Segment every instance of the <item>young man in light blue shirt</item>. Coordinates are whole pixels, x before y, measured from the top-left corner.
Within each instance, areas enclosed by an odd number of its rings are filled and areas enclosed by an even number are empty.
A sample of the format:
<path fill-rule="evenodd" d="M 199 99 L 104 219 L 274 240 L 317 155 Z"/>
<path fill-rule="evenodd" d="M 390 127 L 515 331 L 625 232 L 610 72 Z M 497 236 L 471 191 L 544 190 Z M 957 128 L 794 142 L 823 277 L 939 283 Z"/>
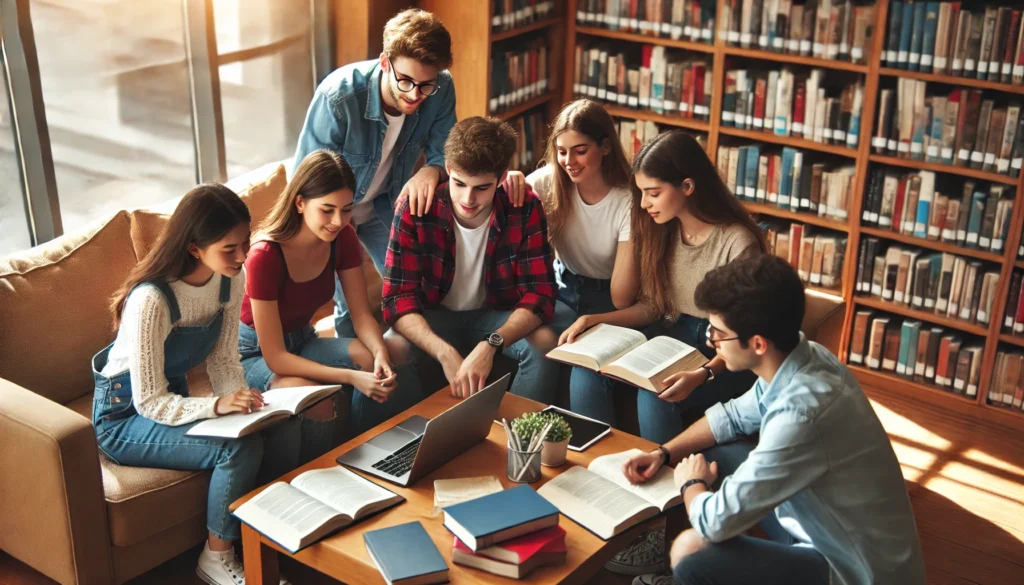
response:
<path fill-rule="evenodd" d="M 631 458 L 623 471 L 634 484 L 643 482 L 665 464 L 675 463 L 675 481 L 682 491 L 691 526 L 672 543 L 670 557 L 676 584 L 725 585 L 755 583 L 762 585 L 924 585 L 924 568 L 914 518 L 901 470 L 884 428 L 851 373 L 823 346 L 805 339 L 799 328 L 804 312 L 804 290 L 796 272 L 781 258 L 767 255 L 734 262 L 710 272 L 694 292 L 697 305 L 711 314 L 707 338 L 732 371 L 750 369 L 760 377 L 751 390 L 737 399 L 711 407 L 702 419 L 657 450 Z M 634 579 L 634 585 L 663 585 L 674 577 L 646 575 Z M 756 524 L 771 540 L 743 535 Z M 756 445 L 743 439 L 759 434 Z"/>
<path fill-rule="evenodd" d="M 354 171 L 356 183 L 352 221 L 362 244 L 378 271 L 382 273 L 396 201 L 402 196 L 413 195 L 413 201 L 426 201 L 426 210 L 438 184 L 446 177 L 443 152 L 445 141 L 456 120 L 454 86 L 448 70 L 452 62 L 451 39 L 439 18 L 431 13 L 416 9 L 408 9 L 395 15 L 384 27 L 383 50 L 379 58 L 343 66 L 326 77 L 314 94 L 299 140 L 293 163 L 297 165 L 310 152 L 323 148 L 341 153 Z M 356 337 L 340 285 L 336 281 L 335 304 L 335 329 L 339 337 Z M 414 168 L 422 153 L 426 164 L 413 174 Z"/>

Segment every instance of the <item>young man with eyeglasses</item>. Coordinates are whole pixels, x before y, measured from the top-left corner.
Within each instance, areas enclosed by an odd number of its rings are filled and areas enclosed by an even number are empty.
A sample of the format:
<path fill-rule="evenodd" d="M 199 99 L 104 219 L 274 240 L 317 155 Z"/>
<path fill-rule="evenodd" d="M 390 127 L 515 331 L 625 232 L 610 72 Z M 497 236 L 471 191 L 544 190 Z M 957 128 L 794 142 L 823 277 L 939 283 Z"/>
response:
<path fill-rule="evenodd" d="M 454 85 L 448 69 L 452 63 L 451 38 L 440 19 L 431 13 L 416 9 L 406 9 L 387 21 L 383 35 L 383 51 L 378 59 L 354 63 L 342 67 L 328 75 L 317 89 L 307 113 L 294 158 L 295 165 L 312 151 L 323 148 L 341 153 L 356 174 L 356 186 L 352 220 L 359 238 L 378 271 L 382 273 L 396 201 L 401 197 L 410 196 L 416 201 L 429 199 L 446 176 L 443 149 L 448 133 L 456 121 Z M 336 282 L 335 303 L 335 328 L 339 337 L 354 337 L 354 331 L 340 284 Z M 421 154 L 425 156 L 425 165 L 414 173 L 414 168 Z"/>
<path fill-rule="evenodd" d="M 695 303 L 709 314 L 708 342 L 732 371 L 749 369 L 759 376 L 753 388 L 739 398 L 710 407 L 702 419 L 657 449 L 628 459 L 622 470 L 631 483 L 644 483 L 664 465 L 675 464 L 674 480 L 682 492 L 691 527 L 675 539 L 670 553 L 675 583 L 711 585 L 763 584 L 768 585 L 922 585 L 925 581 L 918 534 L 899 463 L 886 434 L 871 405 L 851 373 L 824 347 L 805 338 L 799 329 L 805 310 L 804 288 L 790 264 L 769 254 L 746 260 L 738 260 L 710 272 L 695 290 Z M 673 576 L 645 575 L 634 579 L 634 585 L 669 585 Z M 768 536 L 768 540 L 743 534 L 756 525 Z"/>

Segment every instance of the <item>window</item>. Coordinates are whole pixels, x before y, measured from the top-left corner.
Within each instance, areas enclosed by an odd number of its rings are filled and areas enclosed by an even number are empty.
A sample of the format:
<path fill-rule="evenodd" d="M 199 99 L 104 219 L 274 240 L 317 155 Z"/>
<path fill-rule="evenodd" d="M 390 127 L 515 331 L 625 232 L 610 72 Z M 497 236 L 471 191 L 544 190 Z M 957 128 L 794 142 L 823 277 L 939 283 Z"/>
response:
<path fill-rule="evenodd" d="M 21 175 L 15 146 L 6 71 L 4 69 L 0 91 L 2 102 L 0 106 L 0 256 L 32 246 L 25 198 L 22 188 Z"/>

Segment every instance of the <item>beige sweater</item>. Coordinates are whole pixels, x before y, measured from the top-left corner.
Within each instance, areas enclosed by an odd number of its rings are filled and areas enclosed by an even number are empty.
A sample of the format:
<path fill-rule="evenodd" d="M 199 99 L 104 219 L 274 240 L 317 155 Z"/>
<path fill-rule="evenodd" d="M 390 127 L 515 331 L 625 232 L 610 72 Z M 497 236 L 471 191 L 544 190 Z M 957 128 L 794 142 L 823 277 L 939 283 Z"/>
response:
<path fill-rule="evenodd" d="M 708 272 L 732 261 L 757 244 L 756 238 L 740 223 L 727 226 L 716 226 L 703 243 L 692 246 L 684 244 L 677 229 L 675 232 L 674 245 L 670 250 L 668 259 L 669 295 L 672 307 L 673 317 L 684 314 L 707 319 L 707 313 L 699 310 L 694 301 L 694 294 L 697 286 Z"/>

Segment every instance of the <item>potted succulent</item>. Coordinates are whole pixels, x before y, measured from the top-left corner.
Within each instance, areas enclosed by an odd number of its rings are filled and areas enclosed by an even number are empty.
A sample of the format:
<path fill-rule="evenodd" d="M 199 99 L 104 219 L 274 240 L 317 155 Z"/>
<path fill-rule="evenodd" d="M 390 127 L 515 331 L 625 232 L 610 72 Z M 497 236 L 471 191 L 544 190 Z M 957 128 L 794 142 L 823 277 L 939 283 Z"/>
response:
<path fill-rule="evenodd" d="M 549 411 L 548 412 L 530 413 L 525 414 L 513 421 L 513 428 L 520 437 L 532 436 L 548 427 L 548 431 L 543 440 L 541 455 L 541 465 L 552 467 L 562 465 L 566 459 L 568 443 L 571 436 L 571 427 L 557 412 Z"/>

